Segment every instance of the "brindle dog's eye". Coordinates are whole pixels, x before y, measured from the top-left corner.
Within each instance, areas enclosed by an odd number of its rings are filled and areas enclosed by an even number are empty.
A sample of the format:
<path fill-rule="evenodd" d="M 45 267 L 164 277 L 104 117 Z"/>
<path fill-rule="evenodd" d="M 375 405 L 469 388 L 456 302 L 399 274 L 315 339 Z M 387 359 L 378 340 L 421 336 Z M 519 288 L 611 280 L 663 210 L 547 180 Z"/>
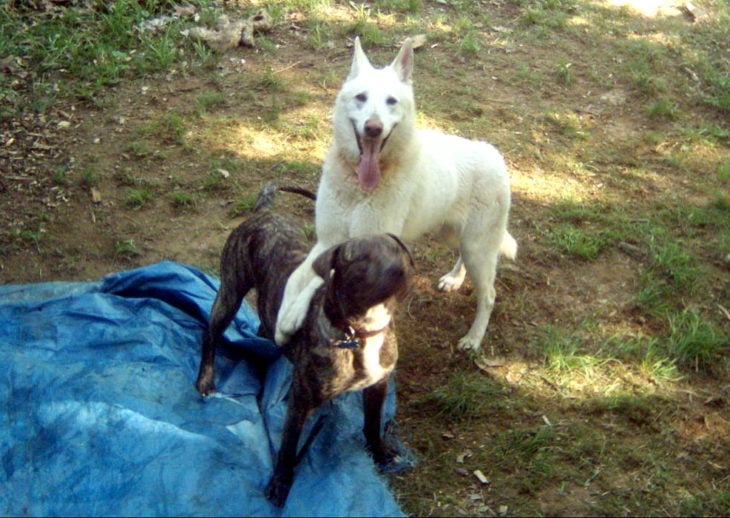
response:
<path fill-rule="evenodd" d="M 365 93 L 361 93 L 355 96 L 355 97 L 357 101 L 362 102 L 366 102 L 367 100 L 367 96 Z"/>

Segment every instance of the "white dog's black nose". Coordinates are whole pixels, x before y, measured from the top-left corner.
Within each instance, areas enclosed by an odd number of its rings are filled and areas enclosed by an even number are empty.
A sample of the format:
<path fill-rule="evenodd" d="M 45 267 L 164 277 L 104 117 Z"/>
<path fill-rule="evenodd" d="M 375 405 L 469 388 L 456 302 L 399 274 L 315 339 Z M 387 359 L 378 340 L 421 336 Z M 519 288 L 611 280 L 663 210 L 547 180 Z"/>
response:
<path fill-rule="evenodd" d="M 364 127 L 365 135 L 370 138 L 377 138 L 382 134 L 383 130 L 383 126 L 381 122 L 377 120 L 373 120 L 371 119 L 366 122 Z"/>

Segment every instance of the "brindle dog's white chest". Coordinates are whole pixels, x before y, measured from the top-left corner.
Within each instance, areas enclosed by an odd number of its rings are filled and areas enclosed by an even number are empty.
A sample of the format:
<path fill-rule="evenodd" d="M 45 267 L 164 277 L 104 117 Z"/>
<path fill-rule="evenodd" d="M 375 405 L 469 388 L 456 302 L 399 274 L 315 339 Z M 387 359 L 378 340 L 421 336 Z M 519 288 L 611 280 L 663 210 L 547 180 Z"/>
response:
<path fill-rule="evenodd" d="M 393 367 L 384 368 L 381 363 L 381 351 L 384 341 L 384 334 L 362 340 L 361 351 L 354 354 L 361 354 L 362 362 L 362 368 L 355 370 L 356 381 L 349 390 L 358 390 L 369 386 L 379 381 L 389 374 Z"/>
<path fill-rule="evenodd" d="M 369 386 L 389 375 L 392 370 L 392 364 L 384 367 L 381 362 L 381 354 L 385 339 L 386 329 L 393 317 L 384 304 L 380 304 L 369 309 L 365 319 L 366 324 L 365 331 L 383 330 L 383 332 L 371 337 L 361 339 L 359 350 L 354 352 L 356 362 L 361 364 L 355 366 L 355 374 L 357 378 L 350 390 L 358 390 Z"/>

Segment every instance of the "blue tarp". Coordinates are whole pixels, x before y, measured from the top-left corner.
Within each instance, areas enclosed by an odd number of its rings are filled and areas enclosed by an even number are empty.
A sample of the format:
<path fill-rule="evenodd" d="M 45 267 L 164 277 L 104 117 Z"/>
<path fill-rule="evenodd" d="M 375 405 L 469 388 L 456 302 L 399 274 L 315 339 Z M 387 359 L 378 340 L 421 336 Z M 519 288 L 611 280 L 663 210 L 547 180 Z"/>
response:
<path fill-rule="evenodd" d="M 2 407 L 0 431 L 0 515 L 153 515 L 334 516 L 403 515 L 363 446 L 361 392 L 346 393 L 321 408 L 325 423 L 298 469 L 286 507 L 279 511 L 262 494 L 271 474 L 285 414 L 285 397 L 291 380 L 291 366 L 271 342 L 255 336 L 258 318 L 245 304 L 228 330 L 215 364 L 219 393 L 204 400 L 195 390 L 201 338 L 219 283 L 194 268 L 171 262 L 165 262 L 108 276 L 97 282 L 61 282 L 0 286 L 0 394 Z M 395 412 L 395 398 L 392 386 L 385 410 L 387 421 Z"/>

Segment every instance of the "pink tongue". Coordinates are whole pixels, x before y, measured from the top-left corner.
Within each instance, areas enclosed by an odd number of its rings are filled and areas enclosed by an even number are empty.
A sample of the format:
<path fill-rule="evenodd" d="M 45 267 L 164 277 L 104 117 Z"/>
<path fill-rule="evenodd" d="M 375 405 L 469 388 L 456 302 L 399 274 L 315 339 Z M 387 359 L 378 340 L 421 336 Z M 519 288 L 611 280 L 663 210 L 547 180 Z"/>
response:
<path fill-rule="evenodd" d="M 380 180 L 379 157 L 379 150 L 380 142 L 376 140 L 363 139 L 362 144 L 363 150 L 357 170 L 358 180 L 362 189 L 369 192 L 375 189 L 378 185 Z"/>

